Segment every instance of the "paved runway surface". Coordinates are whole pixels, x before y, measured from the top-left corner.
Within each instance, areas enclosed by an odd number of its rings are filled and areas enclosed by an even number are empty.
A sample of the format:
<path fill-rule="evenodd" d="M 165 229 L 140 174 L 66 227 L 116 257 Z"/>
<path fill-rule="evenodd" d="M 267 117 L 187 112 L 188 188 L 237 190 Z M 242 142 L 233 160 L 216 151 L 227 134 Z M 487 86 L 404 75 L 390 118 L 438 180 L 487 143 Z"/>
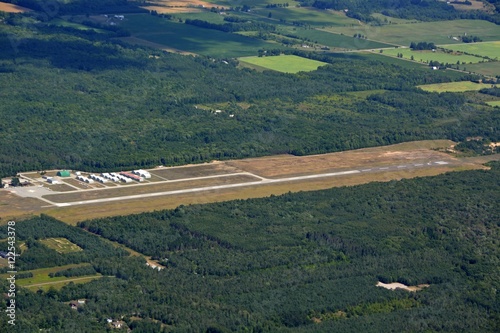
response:
<path fill-rule="evenodd" d="M 152 197 L 200 192 L 234 188 L 271 184 L 325 178 L 365 173 L 395 171 L 400 171 L 406 169 L 410 169 L 440 166 L 450 163 L 441 161 L 431 161 L 433 162 L 409 164 L 368 168 L 318 174 L 290 177 L 275 179 L 268 179 L 249 173 L 244 173 L 255 177 L 261 180 L 242 183 L 219 185 L 169 191 L 149 193 L 97 199 L 81 201 L 61 203 L 57 203 L 50 201 L 50 195 L 55 193 L 42 187 L 15 188 L 12 192 L 24 197 L 35 197 L 57 207 L 64 207 L 78 205 L 100 203 L 133 199 L 143 199 Z M 219 177 L 222 175 L 205 177 L 191 178 L 176 181 L 182 181 L 208 178 Z M 234 175 L 243 173 L 230 174 L 224 176 Z M 165 181 L 169 183 L 174 181 Z M 147 187 L 147 184 L 142 185 Z"/>

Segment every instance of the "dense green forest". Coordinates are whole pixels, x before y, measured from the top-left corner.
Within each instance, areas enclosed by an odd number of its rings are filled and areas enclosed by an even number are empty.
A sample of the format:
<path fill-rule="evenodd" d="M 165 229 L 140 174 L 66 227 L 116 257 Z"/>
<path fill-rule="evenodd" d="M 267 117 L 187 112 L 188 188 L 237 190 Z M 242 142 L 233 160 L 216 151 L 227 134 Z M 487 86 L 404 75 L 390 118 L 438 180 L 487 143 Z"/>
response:
<path fill-rule="evenodd" d="M 471 105 L 458 94 L 431 94 L 415 89 L 414 85 L 474 78 L 467 74 L 448 71 L 431 71 L 425 66 L 402 67 L 377 61 L 364 55 L 325 54 L 319 55 L 297 51 L 292 52 L 329 63 L 310 73 L 284 74 L 268 71 L 260 72 L 237 68 L 237 60 L 182 56 L 151 49 L 130 46 L 109 38 L 121 35 L 123 31 L 107 31 L 81 30 L 35 21 L 30 16 L 8 15 L 0 25 L 0 114 L 3 120 L 0 126 L 0 176 L 13 175 L 19 171 L 59 168 L 90 170 L 104 170 L 190 163 L 219 159 L 238 158 L 281 153 L 303 154 L 320 153 L 389 144 L 412 140 L 447 138 L 460 141 L 469 136 L 481 136 L 498 142 L 499 113 L 483 107 Z M 214 114 L 209 110 L 222 109 L 223 114 Z M 376 90 L 371 93 L 355 94 L 366 90 Z"/>
<path fill-rule="evenodd" d="M 183 206 L 173 210 L 86 221 L 78 225 L 102 237 L 98 237 L 45 216 L 17 223 L 19 238 L 36 240 L 46 237 L 66 237 L 88 251 L 106 251 L 110 256 L 95 255 L 90 261 L 95 270 L 108 276 L 85 284 L 71 284 L 61 289 L 35 293 L 22 290 L 18 293 L 18 324 L 11 332 L 33 332 L 50 327 L 52 332 L 105 332 L 105 318 L 121 318 L 138 332 L 380 332 L 497 332 L 500 328 L 500 302 L 497 291 L 500 287 L 499 259 L 500 213 L 496 200 L 500 183 L 500 165 L 495 163 L 490 170 L 456 172 L 433 177 L 340 188 L 322 191 L 290 194 L 263 199 L 242 200 L 206 205 Z M 104 238 L 112 239 L 160 260 L 168 268 L 158 271 L 146 266 L 143 259 L 124 256 L 104 248 Z M 392 291 L 374 286 L 378 281 L 403 283 L 410 285 L 428 283 L 429 287 L 414 293 L 401 290 Z M 84 298 L 88 301 L 75 312 L 62 302 Z M 56 264 L 55 257 L 49 256 L 38 260 L 48 266 Z M 34 250 L 31 246 L 19 259 L 29 255 Z M 5 316 L 0 316 L 0 326 L 6 327 Z M 6 228 L 2 228 L 0 237 L 6 237 Z M 81 241 L 84 234 L 93 241 Z"/>

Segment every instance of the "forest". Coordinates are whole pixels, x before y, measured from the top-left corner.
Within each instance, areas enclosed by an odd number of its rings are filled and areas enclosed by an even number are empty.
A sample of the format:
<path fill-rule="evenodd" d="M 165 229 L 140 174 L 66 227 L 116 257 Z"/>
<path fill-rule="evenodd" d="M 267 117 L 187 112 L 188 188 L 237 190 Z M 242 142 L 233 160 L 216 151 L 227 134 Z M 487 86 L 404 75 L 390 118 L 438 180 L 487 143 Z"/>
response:
<path fill-rule="evenodd" d="M 240 158 L 285 153 L 300 155 L 338 151 L 416 140 L 443 138 L 461 141 L 470 136 L 482 136 L 492 141 L 498 141 L 499 113 L 487 108 L 469 103 L 457 94 L 430 94 L 413 87 L 420 84 L 477 79 L 474 75 L 448 71 L 431 71 L 425 66 L 402 66 L 379 61 L 365 55 L 349 54 L 317 54 L 291 50 L 285 51 L 329 63 L 315 71 L 296 74 L 283 74 L 270 71 L 260 72 L 239 68 L 237 60 L 184 56 L 126 44 L 110 37 L 123 36 L 123 31 L 107 31 L 80 30 L 37 21 L 33 22 L 20 15 L 7 15 L 0 29 L 0 86 L 2 97 L 0 114 L 4 120 L 0 126 L 0 176 L 11 176 L 22 171 L 62 168 L 98 171 L 204 162 L 216 159 Z M 210 112 L 216 109 L 224 110 L 220 115 Z M 26 35 L 26 29 L 37 32 Z"/>
<path fill-rule="evenodd" d="M 70 284 L 58 290 L 32 292 L 20 289 L 18 294 L 19 310 L 18 324 L 12 332 L 31 332 L 50 327 L 52 332 L 104 332 L 107 318 L 120 318 L 136 332 L 333 332 L 497 332 L 500 328 L 500 304 L 496 290 L 500 289 L 499 260 L 500 212 L 495 200 L 500 183 L 500 163 L 489 164 L 491 169 L 448 173 L 439 176 L 291 194 L 260 199 L 241 200 L 205 205 L 182 206 L 172 210 L 85 221 L 74 228 L 44 215 L 17 224 L 19 238 L 35 241 L 45 237 L 65 237 L 94 255 L 89 260 L 94 270 L 108 276 L 85 284 Z M 158 271 L 146 266 L 143 259 L 104 249 L 107 239 L 116 241 L 144 254 L 158 259 L 167 268 Z M 430 284 L 428 288 L 416 292 L 386 290 L 375 286 L 378 281 L 386 283 L 399 282 L 408 285 Z M 87 303 L 76 311 L 70 310 L 67 301 L 84 298 Z M 49 256 L 37 259 L 46 266 L 57 265 L 57 258 Z M 19 258 L 28 257 L 41 244 L 29 246 Z M 1 227 L 0 237 L 6 237 L 6 227 Z M 5 316 L 0 316 L 0 326 L 5 324 Z M 108 256 L 98 255 L 105 250 Z"/>

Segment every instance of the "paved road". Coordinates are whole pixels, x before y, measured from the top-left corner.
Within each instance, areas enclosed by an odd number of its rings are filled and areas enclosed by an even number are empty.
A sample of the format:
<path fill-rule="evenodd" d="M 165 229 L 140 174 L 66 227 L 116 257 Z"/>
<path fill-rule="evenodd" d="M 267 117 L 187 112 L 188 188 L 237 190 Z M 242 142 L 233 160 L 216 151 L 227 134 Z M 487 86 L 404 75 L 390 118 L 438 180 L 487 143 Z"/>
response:
<path fill-rule="evenodd" d="M 289 182 L 332 177 L 365 173 L 394 171 L 418 168 L 439 166 L 449 164 L 448 162 L 440 161 L 432 161 L 434 162 L 408 164 L 389 166 L 368 168 L 357 170 L 352 170 L 328 173 L 290 177 L 275 179 L 267 179 L 251 174 L 250 175 L 260 178 L 262 180 L 243 183 L 219 185 L 196 188 L 159 192 L 124 196 L 89 200 L 63 203 L 55 203 L 45 198 L 43 200 L 52 204 L 58 207 L 63 207 L 87 204 L 103 203 L 107 202 L 120 201 L 132 199 L 143 199 L 152 197 L 200 192 L 234 188 Z M 207 177 L 199 177 L 202 178 L 209 178 Z"/>

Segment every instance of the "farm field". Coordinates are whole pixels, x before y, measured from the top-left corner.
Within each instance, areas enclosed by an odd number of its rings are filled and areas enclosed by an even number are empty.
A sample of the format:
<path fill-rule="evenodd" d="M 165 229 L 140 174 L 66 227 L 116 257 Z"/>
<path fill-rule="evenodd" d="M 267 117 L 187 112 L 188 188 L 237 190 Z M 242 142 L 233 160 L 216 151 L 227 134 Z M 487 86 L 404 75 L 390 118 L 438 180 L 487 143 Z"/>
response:
<path fill-rule="evenodd" d="M 268 43 L 264 41 L 236 34 L 230 34 L 215 30 L 201 28 L 190 25 L 175 22 L 145 14 L 137 14 L 135 15 L 128 15 L 122 26 L 130 31 L 135 38 L 180 50 L 205 55 L 217 57 L 239 57 L 243 56 L 256 55 L 260 48 L 280 48 L 280 45 Z"/>
<path fill-rule="evenodd" d="M 32 11 L 30 9 L 13 4 L 10 3 L 0 2 L 0 12 L 15 13 L 20 13 Z"/>
<path fill-rule="evenodd" d="M 289 22 L 300 22 L 306 25 L 323 27 L 328 26 L 337 26 L 341 27 L 348 26 L 359 25 L 357 20 L 346 16 L 343 12 L 328 10 L 321 10 L 310 7 L 288 7 L 284 8 L 265 8 L 253 10 L 254 13 L 263 16 L 268 17 L 270 12 L 273 19 L 282 20 Z"/>
<path fill-rule="evenodd" d="M 327 64 L 323 62 L 318 61 L 304 58 L 293 55 L 279 55 L 281 56 L 257 57 L 249 57 L 239 58 L 240 61 L 277 71 L 287 73 L 297 73 L 303 71 L 311 71 L 315 70 L 319 67 Z"/>
<path fill-rule="evenodd" d="M 288 27 L 280 32 L 296 36 L 300 38 L 307 38 L 313 42 L 334 48 L 337 48 L 353 50 L 357 50 L 392 47 L 394 45 L 361 39 L 350 36 L 342 35 L 320 30 L 315 29 L 293 28 Z"/>
<path fill-rule="evenodd" d="M 466 52 L 470 54 L 474 54 L 478 55 L 492 59 L 498 58 L 500 54 L 500 41 L 496 41 L 492 42 L 469 43 L 465 44 L 452 44 L 440 45 L 440 47 L 451 50 L 455 51 Z"/>
<path fill-rule="evenodd" d="M 404 19 L 392 17 L 379 13 L 374 13 L 370 15 L 375 18 L 380 20 L 385 21 L 386 24 L 404 24 L 419 23 L 419 21 L 418 20 L 414 20 Z"/>
<path fill-rule="evenodd" d="M 437 61 L 443 63 L 456 64 L 458 60 L 459 63 L 465 62 L 466 64 L 473 63 L 477 63 L 486 59 L 464 54 L 455 54 L 442 52 L 437 49 L 435 53 L 429 50 L 419 51 L 415 51 L 408 48 L 398 48 L 396 49 L 389 49 L 383 50 L 382 54 L 396 57 L 400 53 L 402 54 L 404 59 L 410 59 L 413 57 L 414 61 L 424 62 Z"/>
<path fill-rule="evenodd" d="M 486 21 L 476 20 L 454 20 L 452 21 L 422 22 L 420 23 L 376 26 L 367 25 L 348 27 L 329 27 L 324 30 L 340 33 L 343 33 L 348 36 L 352 36 L 355 34 L 362 34 L 371 40 L 395 44 L 403 46 L 409 46 L 411 42 L 418 42 L 423 41 L 432 42 L 438 45 L 454 43 L 453 39 L 448 36 L 461 36 L 465 33 L 479 37 L 484 41 L 494 41 L 500 39 L 500 26 L 494 24 Z M 460 44 L 457 40 L 456 44 Z"/>
<path fill-rule="evenodd" d="M 478 63 L 461 66 L 460 69 L 488 76 L 495 76 L 500 75 L 500 61 L 492 61 L 490 62 Z"/>
<path fill-rule="evenodd" d="M 190 13 L 197 13 L 203 11 L 203 7 L 210 8 L 212 4 L 208 2 L 200 0 L 154 0 L 148 2 L 146 6 L 140 6 L 149 11 L 155 11 L 159 14 L 167 14 Z"/>
<path fill-rule="evenodd" d="M 194 13 L 184 13 L 174 14 L 175 18 L 180 18 L 183 20 L 189 19 L 194 20 L 196 19 L 206 21 L 212 23 L 219 24 L 223 24 L 228 22 L 224 21 L 224 16 L 219 14 L 208 11 L 200 11 L 202 12 Z"/>
<path fill-rule="evenodd" d="M 434 92 L 460 92 L 478 90 L 485 88 L 489 88 L 493 86 L 490 84 L 476 83 L 469 81 L 464 81 L 460 82 L 453 82 L 434 84 L 425 85 L 417 86 L 425 91 Z"/>
<path fill-rule="evenodd" d="M 464 4 L 451 3 L 451 4 L 455 9 L 467 11 L 468 10 L 494 10 L 493 6 L 491 4 L 485 3 L 479 0 L 469 0 L 470 5 Z"/>
<path fill-rule="evenodd" d="M 494 107 L 500 107 L 500 101 L 490 101 L 485 103 L 487 104 Z"/>
<path fill-rule="evenodd" d="M 236 2 L 232 0 L 205 0 L 213 5 L 233 7 L 237 5 L 241 6 L 245 5 L 253 7 L 264 7 L 268 4 L 281 4 L 285 3 L 281 0 L 239 0 Z M 299 5 L 299 1 L 295 1 L 291 0 L 293 1 L 285 1 L 290 4 L 288 5 L 291 6 L 295 6 Z M 163 0 L 166 1 L 170 1 L 168 0 Z"/>
<path fill-rule="evenodd" d="M 67 238 L 46 238 L 48 239 L 43 239 L 39 241 L 48 247 L 62 254 L 82 251 L 82 248 L 66 239 Z"/>

